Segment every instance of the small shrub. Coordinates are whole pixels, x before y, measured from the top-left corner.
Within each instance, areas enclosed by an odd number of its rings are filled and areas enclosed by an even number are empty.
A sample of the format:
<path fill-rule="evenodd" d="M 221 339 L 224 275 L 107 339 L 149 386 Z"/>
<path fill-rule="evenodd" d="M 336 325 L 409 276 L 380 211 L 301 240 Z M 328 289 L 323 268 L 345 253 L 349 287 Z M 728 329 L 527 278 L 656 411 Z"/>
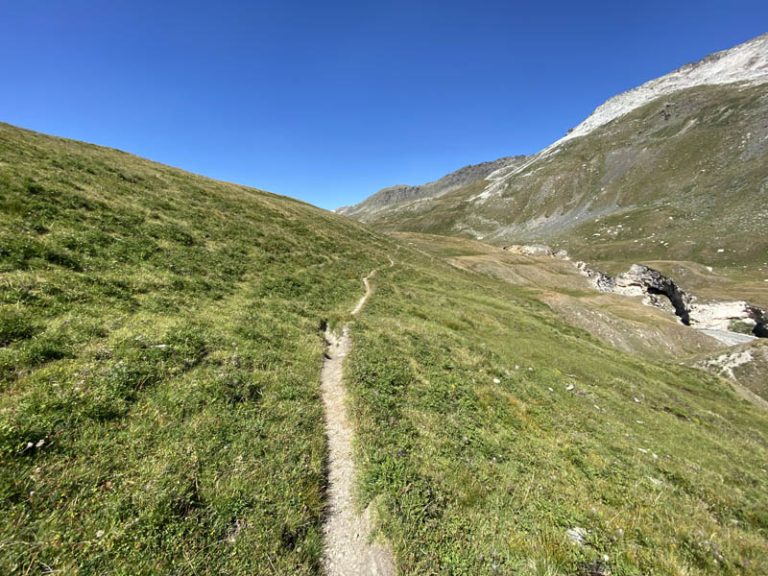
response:
<path fill-rule="evenodd" d="M 25 187 L 28 194 L 33 195 L 38 195 L 42 194 L 46 192 L 45 188 L 41 185 L 30 179 L 25 182 Z"/>
<path fill-rule="evenodd" d="M 73 356 L 68 342 L 62 337 L 42 334 L 30 341 L 29 346 L 25 349 L 26 361 L 26 365 L 33 366 Z"/>
<path fill-rule="evenodd" d="M 15 341 L 31 338 L 39 331 L 40 327 L 32 321 L 28 314 L 12 308 L 2 308 L 0 311 L 0 346 L 6 346 Z"/>
<path fill-rule="evenodd" d="M 729 330 L 739 333 L 743 334 L 747 334 L 751 335 L 754 331 L 755 325 L 752 323 L 741 320 L 732 320 L 729 324 Z"/>

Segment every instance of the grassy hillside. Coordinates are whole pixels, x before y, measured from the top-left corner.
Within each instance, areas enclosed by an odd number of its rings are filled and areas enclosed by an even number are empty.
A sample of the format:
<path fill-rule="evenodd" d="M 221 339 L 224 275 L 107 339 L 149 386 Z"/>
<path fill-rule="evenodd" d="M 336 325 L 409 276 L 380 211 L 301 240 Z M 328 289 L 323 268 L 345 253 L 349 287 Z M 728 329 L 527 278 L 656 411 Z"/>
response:
<path fill-rule="evenodd" d="M 396 233 L 396 237 L 417 248 L 442 257 L 454 267 L 493 277 L 521 288 L 527 296 L 546 305 L 556 313 L 562 323 L 580 328 L 618 350 L 654 360 L 676 360 L 724 349 L 724 345 L 712 338 L 681 324 L 674 314 L 643 304 L 641 299 L 597 292 L 592 284 L 571 262 L 548 256 L 528 256 L 503 250 L 496 246 L 465 238 L 404 233 Z"/>
<path fill-rule="evenodd" d="M 381 271 L 376 291 L 353 334 L 355 344 L 348 381 L 354 396 L 366 495 L 378 498 L 385 529 L 397 552 L 403 574 L 647 575 L 768 574 L 768 413 L 738 397 L 723 380 L 671 363 L 651 363 L 619 352 L 571 326 L 530 297 L 530 290 L 450 267 L 435 256 L 431 263 L 399 250 L 394 268 Z M 570 541 L 567 530 L 585 529 L 583 546 Z"/>
<path fill-rule="evenodd" d="M 322 412 L 317 393 L 323 346 L 319 323 L 344 316 L 361 293 L 360 277 L 386 259 L 382 241 L 351 222 L 295 201 L 240 186 L 219 183 L 107 149 L 48 137 L 0 124 L 0 574 L 39 573 L 47 568 L 68 574 L 193 574 L 316 573 L 320 562 L 325 453 Z"/>
<path fill-rule="evenodd" d="M 361 277 L 377 267 L 373 295 L 351 329 L 353 348 L 345 368 L 358 435 L 361 506 L 373 501 L 403 574 L 508 574 L 572 576 L 576 574 L 765 574 L 768 570 L 768 414 L 736 395 L 724 381 L 686 367 L 627 356 L 562 321 L 526 288 L 447 264 L 450 248 L 430 255 L 424 246 L 378 236 L 350 221 L 286 198 L 191 175 L 111 150 L 48 137 L 0 125 L 0 574 L 318 574 L 320 565 L 326 455 L 319 387 L 323 322 L 338 324 L 362 293 Z M 572 544 L 565 530 L 584 528 L 584 545 Z"/>

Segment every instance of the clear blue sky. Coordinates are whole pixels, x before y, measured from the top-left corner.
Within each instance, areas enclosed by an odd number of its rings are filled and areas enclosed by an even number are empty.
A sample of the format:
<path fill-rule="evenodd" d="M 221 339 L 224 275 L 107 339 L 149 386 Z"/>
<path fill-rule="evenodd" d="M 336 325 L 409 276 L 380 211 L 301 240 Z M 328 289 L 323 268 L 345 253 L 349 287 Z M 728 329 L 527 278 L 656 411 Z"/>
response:
<path fill-rule="evenodd" d="M 192 171 L 297 197 L 327 208 L 357 201 L 388 184 L 426 182 L 461 166 L 506 155 L 535 152 L 561 136 L 607 98 L 686 63 L 768 31 L 768 4 L 765 0 L 607 1 L 388 1 L 102 0 L 0 0 L 0 120 L 35 130 L 111 146 Z"/>

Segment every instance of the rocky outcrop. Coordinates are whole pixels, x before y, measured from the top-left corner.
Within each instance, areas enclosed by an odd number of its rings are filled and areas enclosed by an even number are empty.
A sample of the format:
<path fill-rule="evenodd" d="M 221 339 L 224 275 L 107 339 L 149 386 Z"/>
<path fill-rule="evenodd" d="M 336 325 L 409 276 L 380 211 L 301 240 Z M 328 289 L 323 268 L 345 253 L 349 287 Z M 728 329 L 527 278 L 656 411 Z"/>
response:
<path fill-rule="evenodd" d="M 560 260 L 570 261 L 571 259 L 569 253 L 564 249 L 560 249 L 555 251 L 549 246 L 545 244 L 532 244 L 526 245 L 515 244 L 511 245 L 507 245 L 502 247 L 503 250 L 514 254 L 536 257 L 553 257 Z"/>
<path fill-rule="evenodd" d="M 532 245 L 512 245 L 504 246 L 502 250 L 515 254 L 538 257 L 553 257 L 554 253 L 551 247 L 541 244 L 536 244 Z"/>
<path fill-rule="evenodd" d="M 766 324 L 767 319 L 765 311 L 744 301 L 732 301 L 728 302 L 716 302 L 705 304 L 694 303 L 690 314 L 693 322 L 709 329 L 726 330 L 752 334 L 758 337 L 768 337 L 768 328 Z"/>
<path fill-rule="evenodd" d="M 678 316 L 683 324 L 691 326 L 729 345 L 742 343 L 756 337 L 768 338 L 768 312 L 744 301 L 731 301 L 702 303 L 693 295 L 682 290 L 672 279 L 649 267 L 639 264 L 633 264 L 628 271 L 617 276 L 612 277 L 589 267 L 583 262 L 576 262 L 578 269 L 591 280 L 595 288 L 600 291 L 630 296 L 638 296 L 643 298 L 644 303 L 668 310 Z"/>
<path fill-rule="evenodd" d="M 691 325 L 690 312 L 693 302 L 692 297 L 687 294 L 672 280 L 656 270 L 640 264 L 633 264 L 626 273 L 621 274 L 614 279 L 614 292 L 631 295 L 635 294 L 643 296 L 652 305 L 662 308 L 667 308 L 670 304 L 683 324 Z"/>
<path fill-rule="evenodd" d="M 768 312 L 760 308 L 753 306 L 749 306 L 750 312 L 750 316 L 757 321 L 753 330 L 753 334 L 760 338 L 768 338 Z"/>
<path fill-rule="evenodd" d="M 574 264 L 582 274 L 590 279 L 593 285 L 598 291 L 605 292 L 613 292 L 615 288 L 615 280 L 608 275 L 589 267 L 584 261 L 577 261 Z"/>

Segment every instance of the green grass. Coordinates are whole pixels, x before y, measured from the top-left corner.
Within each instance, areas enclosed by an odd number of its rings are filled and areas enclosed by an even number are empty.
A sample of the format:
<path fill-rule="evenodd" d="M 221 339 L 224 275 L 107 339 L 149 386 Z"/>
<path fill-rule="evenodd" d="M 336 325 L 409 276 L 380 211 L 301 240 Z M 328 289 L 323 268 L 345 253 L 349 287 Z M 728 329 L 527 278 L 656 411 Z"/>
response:
<path fill-rule="evenodd" d="M 384 532 L 394 545 L 403 574 L 489 574 L 560 575 L 589 574 L 588 567 L 608 556 L 607 564 L 616 575 L 765 574 L 768 570 L 768 484 L 764 462 L 768 461 L 768 415 L 735 396 L 727 384 L 709 375 L 671 364 L 651 363 L 619 353 L 568 326 L 521 290 L 479 275 L 464 273 L 399 253 L 397 266 L 378 275 L 374 296 L 353 331 L 354 345 L 348 377 L 360 434 L 358 453 L 363 466 L 362 490 L 370 500 L 378 496 Z M 584 547 L 570 543 L 565 531 L 576 526 L 589 530 Z"/>
<path fill-rule="evenodd" d="M 384 242 L 353 223 L 298 202 L 243 187 L 219 183 L 113 151 L 47 137 L 0 125 L 0 484 L 0 574 L 40 573 L 48 569 L 67 574 L 190 574 L 317 573 L 321 549 L 325 446 L 318 382 L 323 348 L 320 321 L 339 322 L 361 293 L 360 277 L 386 259 Z"/>
<path fill-rule="evenodd" d="M 361 505 L 374 500 L 403 574 L 585 574 L 606 555 L 613 574 L 766 574 L 768 526 L 768 416 L 734 395 L 723 381 L 674 364 L 653 363 L 619 353 L 565 323 L 533 298 L 531 291 L 449 266 L 441 260 L 483 247 L 444 241 L 432 256 L 300 202 L 238 186 L 216 182 L 110 150 L 52 138 L 0 124 L 0 574 L 319 574 L 326 454 L 319 386 L 325 320 L 338 327 L 362 292 L 361 277 L 377 267 L 373 295 L 352 328 L 353 346 L 346 373 L 358 435 Z M 569 543 L 564 531 L 577 525 L 589 531 L 584 548 Z"/>

